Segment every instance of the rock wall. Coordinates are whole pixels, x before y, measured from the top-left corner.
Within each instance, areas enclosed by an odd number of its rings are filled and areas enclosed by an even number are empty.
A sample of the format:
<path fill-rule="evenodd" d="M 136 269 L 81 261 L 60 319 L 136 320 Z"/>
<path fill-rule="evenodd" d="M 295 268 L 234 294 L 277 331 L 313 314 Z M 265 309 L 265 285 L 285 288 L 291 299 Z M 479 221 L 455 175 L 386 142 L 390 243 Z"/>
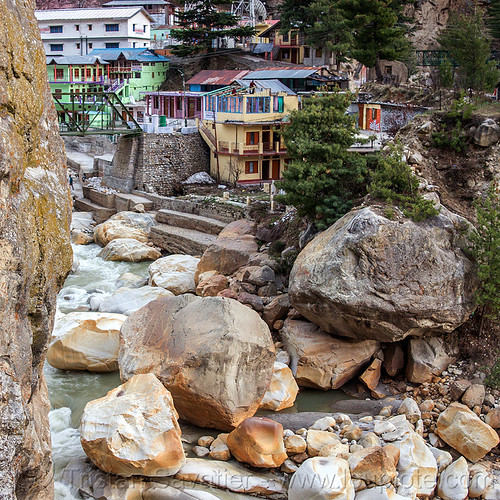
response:
<path fill-rule="evenodd" d="M 46 386 L 42 371 L 48 338 L 52 329 L 56 295 L 71 265 L 71 248 L 69 244 L 70 197 L 66 176 L 64 148 L 58 133 L 55 110 L 48 86 L 44 53 L 34 12 L 35 1 L 0 0 L 0 314 L 0 496 L 1 500 L 22 499 L 43 500 L 53 498 L 50 433 L 47 415 L 49 407 Z"/>
<path fill-rule="evenodd" d="M 119 191 L 128 193 L 135 189 L 152 192 L 162 196 L 170 196 L 176 193 L 180 182 L 186 179 L 192 174 L 202 171 L 209 172 L 209 150 L 199 133 L 190 135 L 174 134 L 146 134 L 134 137 L 123 137 L 119 139 L 118 147 L 112 165 L 103 165 L 103 181 L 109 187 Z"/>

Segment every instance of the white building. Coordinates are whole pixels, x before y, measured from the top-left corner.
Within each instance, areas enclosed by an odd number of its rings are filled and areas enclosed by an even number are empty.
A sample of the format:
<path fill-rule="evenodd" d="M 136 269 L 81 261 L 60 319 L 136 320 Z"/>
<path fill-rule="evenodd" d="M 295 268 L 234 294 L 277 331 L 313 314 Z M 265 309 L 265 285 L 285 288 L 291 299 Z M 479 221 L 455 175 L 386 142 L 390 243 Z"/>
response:
<path fill-rule="evenodd" d="M 136 48 L 149 47 L 152 17 L 141 7 L 131 8 L 101 8 L 41 10 L 35 12 L 46 54 L 52 56 L 89 55 L 94 49 L 111 48 Z"/>

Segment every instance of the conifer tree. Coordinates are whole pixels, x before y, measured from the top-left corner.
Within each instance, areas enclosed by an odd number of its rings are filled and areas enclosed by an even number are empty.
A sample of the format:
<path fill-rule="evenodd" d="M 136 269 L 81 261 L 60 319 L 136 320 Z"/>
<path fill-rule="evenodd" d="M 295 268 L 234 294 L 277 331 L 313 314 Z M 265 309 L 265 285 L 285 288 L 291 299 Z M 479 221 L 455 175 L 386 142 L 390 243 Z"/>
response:
<path fill-rule="evenodd" d="M 172 48 L 172 52 L 176 55 L 181 56 L 188 56 L 206 51 L 210 52 L 219 38 L 228 37 L 243 37 L 252 36 L 255 31 L 253 27 L 247 26 L 240 26 L 238 17 L 228 12 L 218 10 L 218 7 L 232 3 L 227 0 L 219 0 L 215 2 L 212 0 L 199 0 L 190 9 L 178 14 L 178 21 L 179 29 L 172 30 L 172 36 L 182 44 Z"/>
<path fill-rule="evenodd" d="M 352 208 L 354 200 L 364 195 L 366 168 L 366 160 L 358 154 L 348 151 L 355 139 L 354 119 L 345 113 L 350 101 L 350 95 L 337 93 L 331 95 L 310 98 L 305 104 L 303 109 L 292 113 L 288 124 L 282 132 L 291 161 L 283 175 L 284 179 L 278 186 L 287 193 L 279 198 L 281 202 L 296 207 L 300 216 L 308 216 L 320 229 L 328 227 Z"/>

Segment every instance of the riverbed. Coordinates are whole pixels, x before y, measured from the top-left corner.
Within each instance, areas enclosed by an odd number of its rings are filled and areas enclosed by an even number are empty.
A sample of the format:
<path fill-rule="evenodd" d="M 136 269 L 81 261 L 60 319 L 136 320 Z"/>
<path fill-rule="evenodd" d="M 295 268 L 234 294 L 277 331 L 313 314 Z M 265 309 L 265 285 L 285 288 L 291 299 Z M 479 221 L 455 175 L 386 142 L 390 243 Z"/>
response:
<path fill-rule="evenodd" d="M 54 368 L 46 363 L 44 370 L 48 387 L 51 406 L 50 419 L 54 462 L 55 500 L 72 500 L 81 498 L 60 481 L 62 470 L 73 459 L 85 456 L 80 444 L 79 427 L 83 410 L 87 402 L 101 397 L 120 384 L 119 372 L 101 374 L 75 371 L 62 371 Z M 88 310 L 88 302 L 91 295 L 101 293 L 108 294 L 117 289 L 116 282 L 123 273 L 131 272 L 147 278 L 149 263 L 130 263 L 105 261 L 98 256 L 101 247 L 94 245 L 74 245 L 73 249 L 78 268 L 67 279 L 58 297 L 58 314 L 79 310 Z M 282 411 L 287 413 L 306 412 L 330 412 L 332 403 L 347 398 L 342 391 L 331 391 L 301 390 L 293 407 Z M 180 425 L 191 438 L 205 434 L 217 435 L 217 431 L 210 432 L 205 429 L 200 429 L 190 426 Z M 241 496 L 221 491 L 221 498 L 241 498 Z M 264 415 L 266 411 L 258 413 Z"/>

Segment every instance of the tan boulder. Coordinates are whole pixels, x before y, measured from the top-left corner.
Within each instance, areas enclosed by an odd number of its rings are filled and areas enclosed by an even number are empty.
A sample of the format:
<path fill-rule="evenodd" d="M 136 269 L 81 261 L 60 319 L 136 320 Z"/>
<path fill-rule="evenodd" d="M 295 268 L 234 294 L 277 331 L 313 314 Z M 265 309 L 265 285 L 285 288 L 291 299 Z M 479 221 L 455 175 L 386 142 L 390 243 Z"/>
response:
<path fill-rule="evenodd" d="M 488 413 L 485 418 L 485 422 L 493 428 L 495 429 L 499 429 L 500 427 L 500 407 L 496 407 L 496 408 L 491 409 Z"/>
<path fill-rule="evenodd" d="M 196 288 L 194 278 L 199 259 L 188 255 L 170 255 L 157 260 L 149 266 L 149 272 L 150 276 L 149 283 L 150 286 L 156 286 L 164 288 L 170 291 L 175 295 L 179 295 L 185 293 L 194 293 Z"/>
<path fill-rule="evenodd" d="M 285 438 L 284 443 L 286 450 L 289 455 L 293 455 L 305 452 L 307 447 L 306 442 L 303 437 L 294 434 Z"/>
<path fill-rule="evenodd" d="M 262 417 L 254 417 L 246 419 L 238 425 L 239 426 L 228 435 L 227 444 L 231 453 L 238 461 L 243 462 L 255 467 L 264 468 L 273 468 L 280 467 L 288 457 L 283 442 L 283 429 L 282 425 L 269 419 Z"/>
<path fill-rule="evenodd" d="M 369 447 L 355 452 L 350 455 L 348 461 L 352 479 L 359 479 L 379 485 L 383 485 L 391 482 L 396 478 L 397 473 L 393 458 L 388 454 L 384 448 L 380 447 Z"/>
<path fill-rule="evenodd" d="M 87 370 L 93 372 L 111 372 L 118 369 L 118 358 L 120 329 L 127 317 L 121 314 L 90 312 L 74 312 L 58 317 L 55 323 L 51 343 L 47 352 L 47 360 L 50 365 L 61 370 Z"/>
<path fill-rule="evenodd" d="M 220 292 L 228 287 L 228 281 L 227 277 L 223 275 L 218 274 L 200 280 L 196 288 L 196 294 L 203 297 L 215 297 Z"/>
<path fill-rule="evenodd" d="M 148 242 L 150 230 L 152 226 L 156 225 L 154 217 L 150 214 L 143 214 L 125 211 L 117 213 L 103 223 L 98 225 L 94 229 L 94 241 L 101 246 L 105 246 L 111 241 L 118 238 L 131 238 L 144 243 Z"/>
<path fill-rule="evenodd" d="M 109 242 L 101 251 L 98 256 L 107 261 L 141 262 L 151 260 L 155 260 L 161 258 L 161 252 L 155 248 L 147 245 L 144 243 L 132 238 L 116 238 Z"/>
<path fill-rule="evenodd" d="M 261 408 L 275 411 L 279 411 L 293 406 L 299 390 L 298 386 L 289 367 L 285 363 L 274 362 L 273 373 L 270 385 L 260 404 Z"/>
<path fill-rule="evenodd" d="M 275 355 L 275 350 L 269 329 L 257 313 L 233 300 L 220 297 L 202 298 L 189 294 L 173 297 L 161 298 L 150 303 L 130 316 L 122 327 L 119 363 L 122 380 L 126 380 L 137 373 L 154 373 L 171 392 L 181 418 L 201 427 L 206 427 L 231 430 L 246 418 L 255 414 L 271 380 Z"/>
<path fill-rule="evenodd" d="M 340 443 L 340 438 L 335 434 L 331 432 L 310 429 L 308 430 L 306 439 L 307 445 L 307 452 L 310 457 L 314 457 L 319 455 L 323 447 L 330 445 L 336 445 Z"/>
<path fill-rule="evenodd" d="M 227 225 L 219 234 L 215 242 L 206 249 L 198 266 L 198 274 L 212 270 L 216 270 L 222 274 L 229 275 L 241 267 L 245 266 L 248 262 L 251 254 L 257 252 L 258 248 L 257 242 L 255 237 L 256 231 L 256 226 L 254 222 L 243 220 L 238 220 Z"/>
<path fill-rule="evenodd" d="M 72 230 L 71 233 L 71 243 L 75 244 L 76 245 L 86 245 L 91 244 L 95 241 L 94 240 L 92 235 L 82 231 L 76 230 Z"/>
<path fill-rule="evenodd" d="M 375 358 L 364 372 L 360 375 L 359 379 L 371 390 L 375 390 L 377 387 L 380 379 L 381 373 L 382 362 L 379 358 Z"/>
<path fill-rule="evenodd" d="M 270 327 L 274 325 L 276 321 L 280 320 L 284 320 L 286 318 L 291 306 L 288 298 L 288 294 L 282 294 L 275 297 L 264 307 L 263 314 L 263 318 Z"/>
<path fill-rule="evenodd" d="M 281 332 L 283 344 L 291 357 L 294 375 L 299 386 L 326 389 L 337 389 L 356 375 L 363 366 L 367 364 L 380 345 L 377 341 L 371 340 L 356 342 L 337 337 L 323 331 L 315 325 L 306 321 L 293 320 L 287 319 Z"/>
<path fill-rule="evenodd" d="M 153 374 L 143 374 L 135 376 L 124 384 L 109 392 L 105 397 L 89 402 L 85 407 L 81 422 L 81 441 L 83 449 L 92 462 L 103 471 L 125 477 L 134 475 L 157 476 L 167 476 L 175 474 L 186 460 L 181 440 L 181 431 L 177 421 L 178 416 L 170 393 Z"/>
<path fill-rule="evenodd" d="M 437 432 L 440 438 L 471 461 L 476 462 L 486 455 L 489 451 L 498 445 L 499 441 L 498 435 L 493 428 L 479 419 L 479 417 L 466 406 L 459 403 L 452 403 L 439 417 L 437 423 Z"/>

